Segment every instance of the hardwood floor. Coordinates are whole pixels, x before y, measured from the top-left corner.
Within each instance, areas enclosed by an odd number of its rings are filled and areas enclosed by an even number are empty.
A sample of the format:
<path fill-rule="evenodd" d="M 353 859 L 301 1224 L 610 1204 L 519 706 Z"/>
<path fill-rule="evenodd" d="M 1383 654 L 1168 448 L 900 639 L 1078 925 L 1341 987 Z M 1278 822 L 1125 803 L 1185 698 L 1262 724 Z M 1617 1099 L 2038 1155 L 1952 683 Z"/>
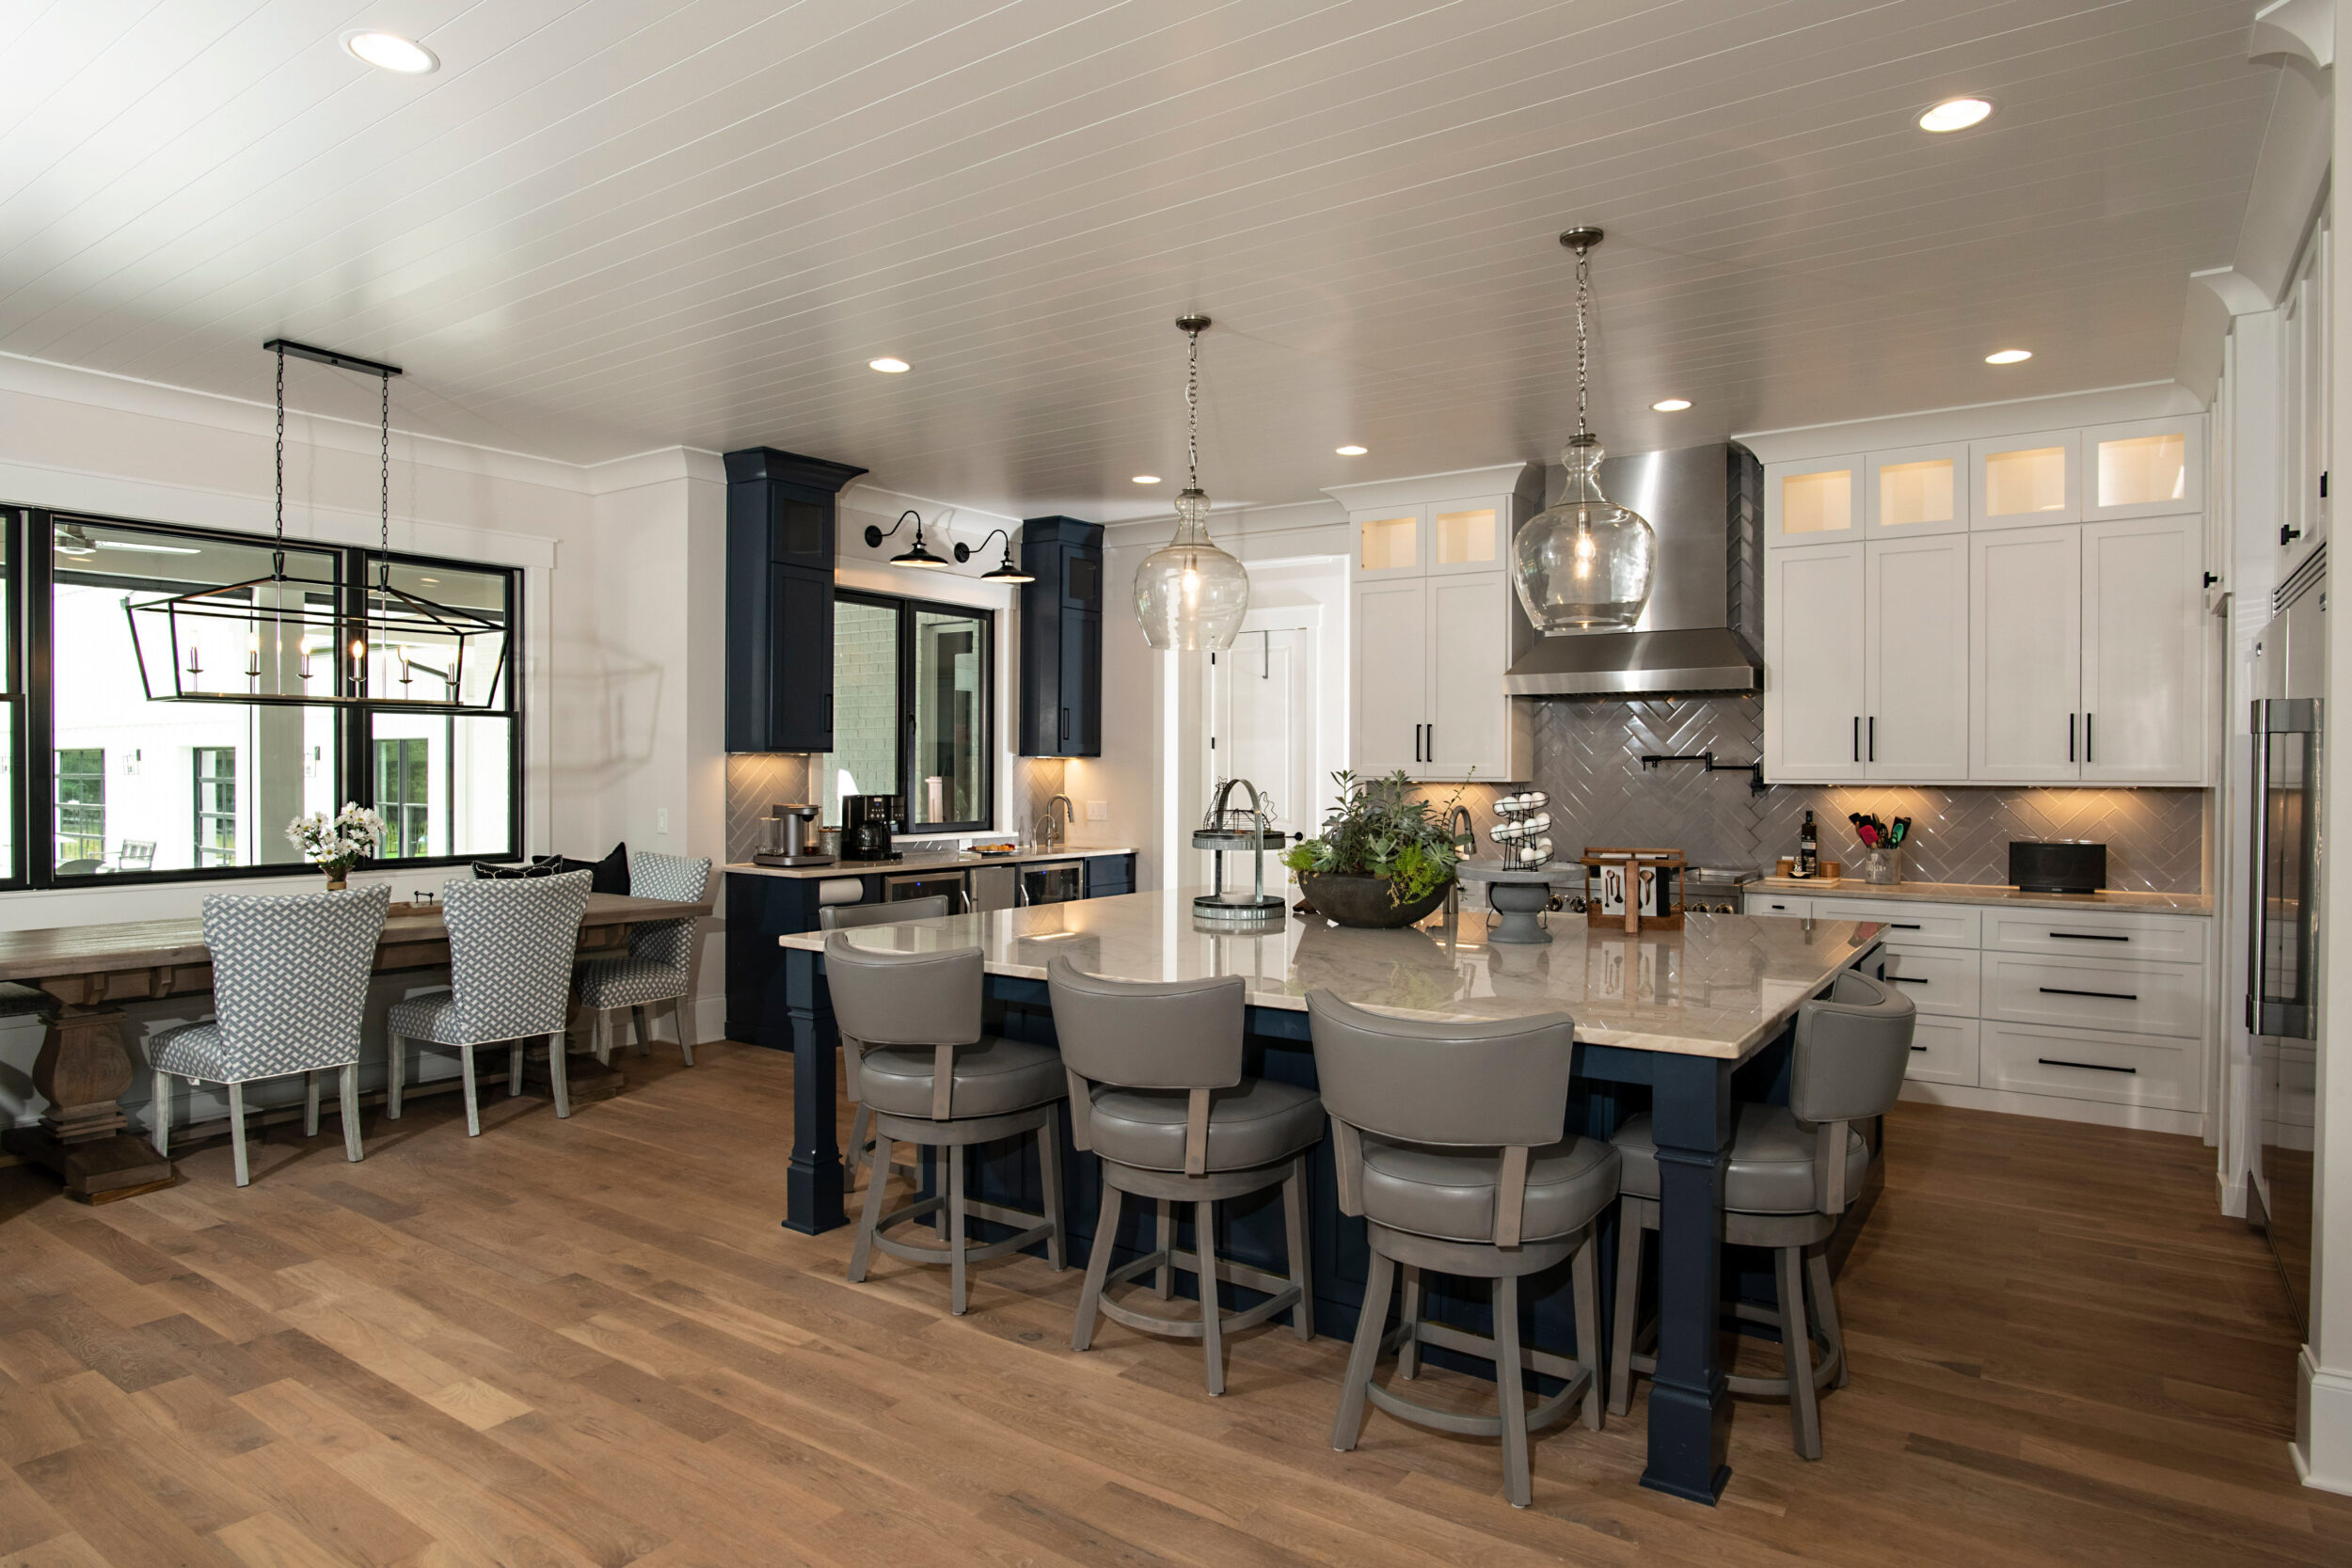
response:
<path fill-rule="evenodd" d="M 225 1144 L 186 1154 L 178 1189 L 94 1209 L 66 1202 L 37 1171 L 0 1170 L 0 1564 L 511 1564 L 1387 1563 L 2342 1563 L 2352 1560 L 2352 1500 L 2298 1488 L 2287 1462 L 2294 1351 L 2280 1278 L 2259 1239 L 2213 1212 L 2209 1152 L 2190 1140 L 1908 1105 L 1895 1116 L 1886 1192 L 1839 1285 L 1854 1374 L 1822 1403 L 1826 1458 L 1808 1465 L 1790 1452 L 1785 1405 L 1740 1402 L 1729 1493 L 1710 1511 L 1640 1490 L 1644 1417 L 1538 1437 L 1533 1511 L 1506 1506 L 1494 1443 L 1427 1433 L 1373 1412 L 1356 1453 L 1327 1446 L 1345 1347 L 1273 1326 L 1234 1337 L 1228 1396 L 1202 1391 L 1196 1348 L 1104 1324 L 1089 1354 L 1067 1349 L 1080 1277 L 1024 1258 L 976 1268 L 970 1316 L 946 1315 L 945 1273 L 881 1259 L 867 1287 L 842 1280 L 851 1232 L 807 1239 L 779 1228 L 791 1064 L 781 1054 L 713 1044 L 694 1069 L 628 1060 L 631 1092 L 558 1123 L 545 1101 L 493 1101 L 473 1141 L 453 1096 L 415 1101 L 400 1124 L 369 1113 L 367 1162 L 347 1165 L 331 1116 L 315 1141 L 280 1129 L 255 1150 L 253 1186 L 233 1188 Z M 1479 1398 L 1484 1386 L 1434 1370 L 1425 1384 Z"/>

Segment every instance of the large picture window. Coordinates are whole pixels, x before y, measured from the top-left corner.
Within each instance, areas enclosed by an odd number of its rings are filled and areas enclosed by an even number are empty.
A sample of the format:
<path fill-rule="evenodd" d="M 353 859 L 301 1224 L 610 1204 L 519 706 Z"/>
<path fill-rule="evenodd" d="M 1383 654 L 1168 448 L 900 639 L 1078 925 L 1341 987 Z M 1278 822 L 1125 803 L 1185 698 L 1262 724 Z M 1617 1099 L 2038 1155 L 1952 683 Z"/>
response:
<path fill-rule="evenodd" d="M 368 586 L 387 562 L 395 588 L 503 627 L 516 647 L 516 573 L 289 541 L 278 574 L 269 539 L 31 510 L 8 533 L 35 542 L 24 746 L 40 766 L 27 792 L 53 812 L 53 831 L 35 839 L 28 874 L 37 886 L 98 876 L 212 877 L 289 870 L 302 863 L 285 831 L 293 818 L 354 800 L 376 807 L 388 822 L 384 859 L 447 861 L 520 853 L 518 714 L 508 694 L 514 657 L 466 647 L 462 668 L 457 639 L 370 624 Z M 166 623 L 161 640 L 135 642 L 128 607 L 209 589 L 229 612 Z M 339 689 L 321 675 L 356 648 L 366 650 L 368 701 L 305 704 L 285 699 Z M 288 633 L 257 636 L 244 608 L 286 611 Z M 413 699 L 487 705 L 487 712 L 419 711 Z M 175 699 L 175 689 L 206 691 L 205 701 Z"/>
<path fill-rule="evenodd" d="M 989 610 L 844 592 L 836 596 L 834 640 L 834 751 L 823 760 L 826 818 L 839 822 L 843 798 L 859 794 L 898 794 L 904 803 L 897 827 L 905 832 L 978 831 L 993 828 L 993 760 L 995 755 L 993 694 L 993 617 Z"/>

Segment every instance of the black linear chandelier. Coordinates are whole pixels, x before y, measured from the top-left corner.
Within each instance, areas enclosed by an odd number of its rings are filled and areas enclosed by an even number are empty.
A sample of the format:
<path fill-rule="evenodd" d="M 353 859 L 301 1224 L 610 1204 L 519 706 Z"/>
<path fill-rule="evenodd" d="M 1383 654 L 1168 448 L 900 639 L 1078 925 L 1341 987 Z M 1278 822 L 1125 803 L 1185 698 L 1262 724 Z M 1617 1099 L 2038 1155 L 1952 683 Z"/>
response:
<path fill-rule="evenodd" d="M 289 706 L 377 705 L 419 712 L 466 714 L 511 712 L 508 626 L 476 610 L 441 604 L 394 586 L 389 546 L 389 385 L 398 367 L 279 339 L 262 345 L 277 356 L 276 514 L 270 576 L 185 593 L 123 600 L 148 700 Z M 284 534 L 285 361 L 288 355 L 380 379 L 379 545 L 373 578 L 347 591 L 339 579 L 289 574 Z"/>

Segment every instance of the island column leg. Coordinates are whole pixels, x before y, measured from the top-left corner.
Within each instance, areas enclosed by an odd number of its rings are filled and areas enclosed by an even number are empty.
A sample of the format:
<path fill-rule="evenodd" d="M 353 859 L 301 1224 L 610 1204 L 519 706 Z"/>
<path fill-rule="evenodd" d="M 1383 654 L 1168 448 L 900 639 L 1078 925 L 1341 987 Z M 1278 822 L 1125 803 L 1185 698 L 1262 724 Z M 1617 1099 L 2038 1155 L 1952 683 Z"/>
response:
<path fill-rule="evenodd" d="M 1724 1184 L 1730 1133 L 1730 1063 L 1698 1056 L 1661 1056 L 1654 1087 L 1653 1119 L 1661 1182 L 1658 1367 L 1649 1400 L 1648 1462 L 1641 1484 L 1688 1499 L 1713 1504 L 1728 1480 L 1729 1399 L 1723 1358 L 1720 1308 Z"/>
<path fill-rule="evenodd" d="M 794 1120 L 791 1156 L 787 1172 L 787 1210 L 784 1227 L 806 1233 L 819 1233 L 845 1225 L 844 1175 L 837 1141 L 835 1060 L 839 1038 L 819 953 L 803 949 L 785 949 L 786 998 L 790 1018 L 794 1069 Z"/>
<path fill-rule="evenodd" d="M 103 1202 L 169 1186 L 175 1178 L 172 1164 L 143 1139 L 127 1134 L 119 1098 L 134 1083 L 135 1064 L 121 1029 L 122 1014 L 111 1006 L 93 1005 L 62 1005 L 49 1021 L 31 1075 L 32 1086 L 50 1103 L 36 1127 L 8 1130 L 4 1143 L 8 1151 L 49 1169 L 63 1179 L 68 1196 L 84 1202 Z"/>

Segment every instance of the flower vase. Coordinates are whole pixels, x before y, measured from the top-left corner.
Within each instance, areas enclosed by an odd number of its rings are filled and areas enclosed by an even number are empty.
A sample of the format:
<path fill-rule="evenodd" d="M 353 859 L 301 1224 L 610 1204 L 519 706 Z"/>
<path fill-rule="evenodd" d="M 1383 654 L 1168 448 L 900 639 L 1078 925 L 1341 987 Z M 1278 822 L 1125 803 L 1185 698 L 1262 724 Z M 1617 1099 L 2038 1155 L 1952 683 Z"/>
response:
<path fill-rule="evenodd" d="M 1881 845 L 1866 848 L 1861 863 L 1862 879 L 1867 884 L 1892 885 L 1901 882 L 1901 859 L 1899 847 Z"/>
<path fill-rule="evenodd" d="M 347 891 L 347 877 L 348 867 L 326 865 L 321 867 L 326 877 L 326 891 L 332 892 Z"/>

